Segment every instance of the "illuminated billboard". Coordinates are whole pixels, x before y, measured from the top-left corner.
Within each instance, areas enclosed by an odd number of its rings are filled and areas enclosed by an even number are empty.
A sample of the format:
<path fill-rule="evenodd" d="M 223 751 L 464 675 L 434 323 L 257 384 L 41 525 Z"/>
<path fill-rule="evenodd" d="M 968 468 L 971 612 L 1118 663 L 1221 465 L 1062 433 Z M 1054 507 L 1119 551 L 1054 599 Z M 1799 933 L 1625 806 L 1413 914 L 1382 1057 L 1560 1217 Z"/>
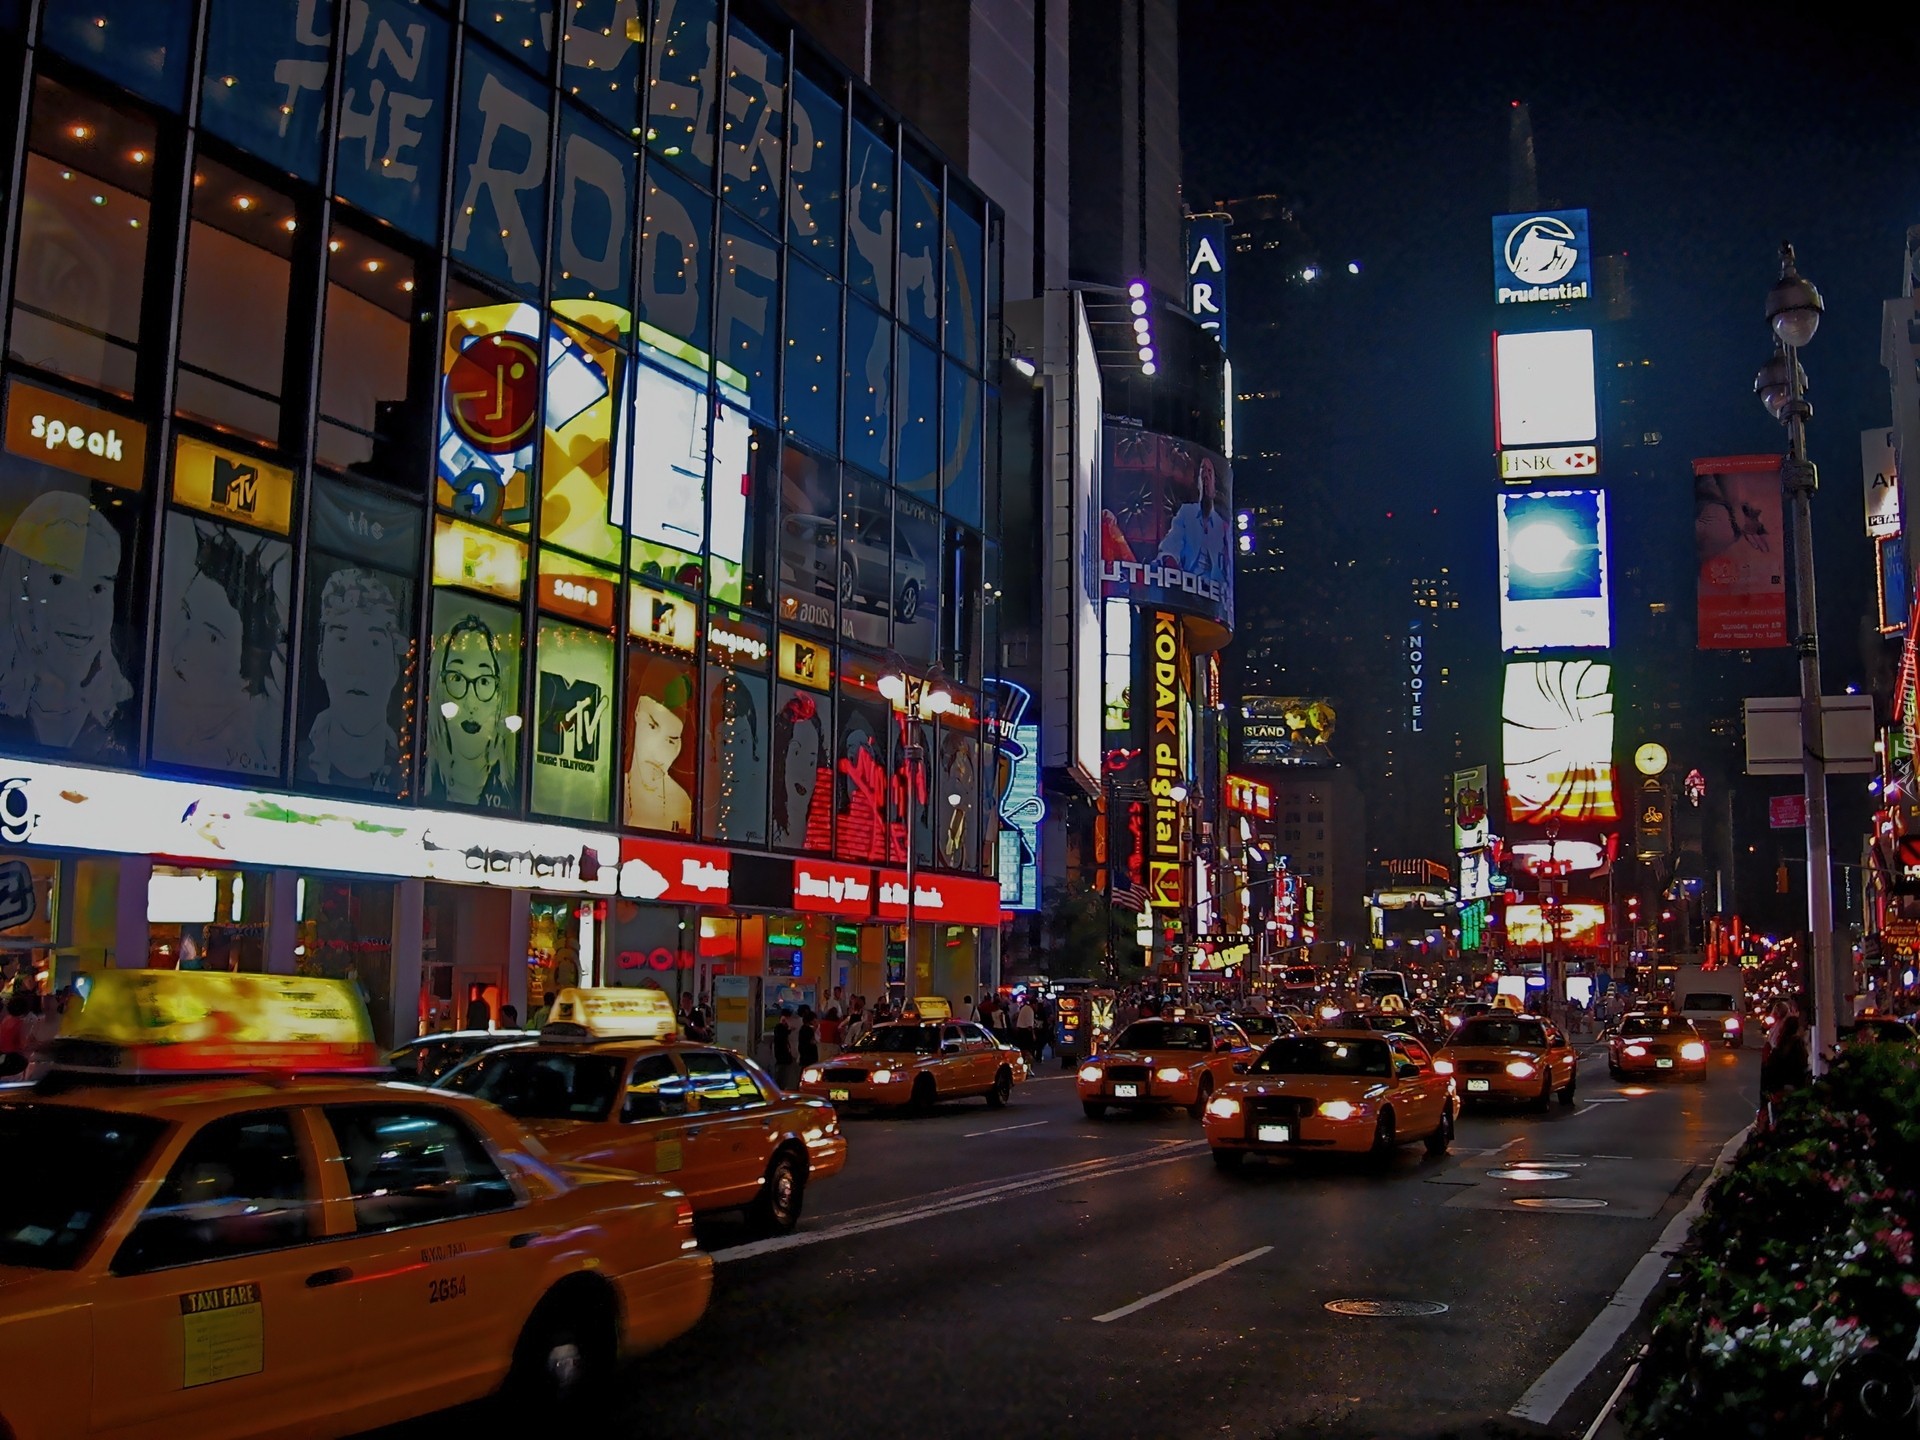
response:
<path fill-rule="evenodd" d="M 1492 242 L 1497 304 L 1583 300 L 1591 297 L 1591 268 L 1588 211 L 1582 209 L 1500 215 L 1492 218 Z"/>
<path fill-rule="evenodd" d="M 1453 776 L 1453 818 L 1455 849 L 1464 852 L 1482 849 L 1489 844 L 1488 780 L 1487 767 L 1483 765 L 1455 772 Z"/>
<path fill-rule="evenodd" d="M 1241 764 L 1251 766 L 1284 765 L 1329 765 L 1335 763 L 1329 748 L 1335 731 L 1337 717 L 1332 702 L 1324 698 L 1244 696 L 1240 706 Z"/>
<path fill-rule="evenodd" d="M 1504 774 L 1509 819 L 1520 824 L 1542 824 L 1555 820 L 1579 823 L 1610 822 L 1618 819 L 1613 780 L 1614 716 L 1610 664 L 1586 660 L 1514 662 L 1507 666 L 1502 709 Z"/>
<path fill-rule="evenodd" d="M 1499 448 L 1574 445 L 1598 439 L 1593 332 L 1589 328 L 1502 334 L 1494 335 L 1496 429 Z"/>
<path fill-rule="evenodd" d="M 1557 922 L 1557 941 L 1563 948 L 1596 948 L 1604 942 L 1607 911 L 1605 905 L 1569 902 L 1561 905 Z M 1556 924 L 1548 916 L 1540 904 L 1508 904 L 1505 914 L 1507 936 L 1509 947 L 1553 945 L 1556 939 Z"/>
<path fill-rule="evenodd" d="M 1125 599 L 1137 606 L 1180 610 L 1233 628 L 1233 540 L 1230 468 L 1222 455 L 1186 440 L 1124 425 L 1106 425 L 1104 469 L 1101 479 L 1100 572 L 1105 597 Z"/>
<path fill-rule="evenodd" d="M 1611 643 L 1607 546 L 1606 496 L 1603 491 L 1582 489 L 1504 493 L 1497 496 L 1501 637 L 1502 650 L 1558 648 L 1606 648 Z"/>

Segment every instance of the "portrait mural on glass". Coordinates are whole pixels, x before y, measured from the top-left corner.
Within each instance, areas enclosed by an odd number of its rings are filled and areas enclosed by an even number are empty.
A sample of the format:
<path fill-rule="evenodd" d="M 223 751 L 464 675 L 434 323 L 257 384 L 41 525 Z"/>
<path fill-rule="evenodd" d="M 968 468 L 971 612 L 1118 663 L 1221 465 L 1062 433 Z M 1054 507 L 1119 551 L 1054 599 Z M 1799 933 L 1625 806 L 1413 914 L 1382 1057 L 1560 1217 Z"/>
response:
<path fill-rule="evenodd" d="M 979 852 L 976 823 L 980 786 L 978 740 L 973 726 L 962 728 L 943 722 L 940 728 L 940 767 L 936 810 L 938 817 L 936 836 L 941 866 L 972 871 L 978 868 Z"/>
<path fill-rule="evenodd" d="M 708 838 L 750 844 L 766 842 L 768 757 L 770 744 L 769 683 L 765 675 L 710 662 L 707 672 L 704 708 L 705 746 L 702 771 L 703 832 Z"/>
<path fill-rule="evenodd" d="M 784 683 L 777 687 L 771 746 L 773 769 L 771 800 L 773 844 L 779 849 L 827 852 L 831 843 L 833 776 L 827 696 Z"/>
<path fill-rule="evenodd" d="M 889 778 L 887 764 L 888 703 L 875 691 L 850 679 L 841 685 L 839 712 L 839 743 L 836 758 L 836 854 L 841 859 L 879 862 L 886 858 Z"/>
<path fill-rule="evenodd" d="M 176 511 L 167 516 L 162 570 L 152 758 L 159 762 L 259 776 L 278 776 L 284 732 L 291 563 L 291 547 L 282 540 Z"/>
<path fill-rule="evenodd" d="M 426 801 L 493 810 L 514 810 L 518 802 L 519 679 L 522 632 L 518 611 L 448 589 L 435 591 L 428 691 Z"/>
<path fill-rule="evenodd" d="M 610 726 L 614 697 L 614 641 L 608 634 L 542 618 L 538 626 L 537 702 L 532 784 L 533 807 L 538 813 L 600 823 L 608 818 L 613 767 Z"/>
<path fill-rule="evenodd" d="M 676 834 L 693 833 L 696 762 L 694 715 L 694 670 L 691 663 L 636 645 L 629 649 L 624 822 L 633 827 Z"/>

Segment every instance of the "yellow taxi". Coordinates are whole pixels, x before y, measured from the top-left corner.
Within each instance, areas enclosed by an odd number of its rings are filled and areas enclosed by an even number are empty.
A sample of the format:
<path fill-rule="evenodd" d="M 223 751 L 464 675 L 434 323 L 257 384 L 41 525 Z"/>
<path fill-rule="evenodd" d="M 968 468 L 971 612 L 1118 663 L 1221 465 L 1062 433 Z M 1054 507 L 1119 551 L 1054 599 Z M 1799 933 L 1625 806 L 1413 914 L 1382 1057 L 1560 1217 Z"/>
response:
<path fill-rule="evenodd" d="M 700 1212 L 745 1207 L 750 1226 L 763 1235 L 787 1233 L 797 1224 L 808 1184 L 839 1172 L 846 1160 L 846 1141 L 830 1103 L 786 1093 L 757 1065 L 733 1052 L 706 1045 L 673 1042 L 671 1007 L 664 1037 L 648 1011 L 631 1007 L 629 996 L 661 992 L 562 990 L 539 1042 L 495 1049 L 473 1058 L 435 1083 L 437 1088 L 472 1095 L 498 1106 L 534 1133 L 555 1159 L 612 1167 L 670 1179 Z"/>
<path fill-rule="evenodd" d="M 535 1414 L 599 1389 L 620 1357 L 659 1347 L 698 1322 L 711 1290 L 711 1260 L 697 1249 L 687 1197 L 663 1183 L 617 1171 L 555 1162 L 504 1112 L 465 1097 L 359 1077 L 379 1062 L 358 994 L 344 982 L 251 974 L 122 970 L 89 974 L 83 1004 L 67 1011 L 52 1072 L 35 1084 L 0 1088 L 0 1150 L 8 1159 L 0 1215 L 0 1345 L 18 1382 L 0 1389 L 0 1432 L 13 1440 L 346 1435 L 501 1391 Z"/>
<path fill-rule="evenodd" d="M 1238 1169 L 1247 1156 L 1330 1152 L 1363 1154 L 1383 1166 L 1406 1143 L 1423 1140 L 1429 1154 L 1445 1154 L 1453 1139 L 1458 1101 L 1451 1078 L 1440 1071 L 1420 1039 L 1395 1032 L 1322 1029 L 1311 1034 L 1279 1038 L 1206 1104 L 1202 1122 L 1215 1164 L 1223 1170 Z"/>
<path fill-rule="evenodd" d="M 1002 1108 L 1009 1102 L 1014 1085 L 1028 1079 L 1027 1059 L 1018 1048 L 1004 1044 L 978 1023 L 927 1018 L 880 1024 L 860 1036 L 852 1048 L 801 1071 L 801 1092 L 838 1106 L 905 1107 L 922 1113 L 939 1101 L 970 1096 L 983 1096 L 990 1108 Z M 916 1007 L 924 1017 L 929 1008 L 923 999 Z"/>
<path fill-rule="evenodd" d="M 1436 1064 L 1455 1078 L 1465 1104 L 1488 1102 L 1523 1102 L 1544 1111 L 1556 1093 L 1563 1107 L 1575 1104 L 1578 1060 L 1565 1034 L 1549 1020 L 1502 1008 L 1462 1020 L 1436 1055 Z"/>
<path fill-rule="evenodd" d="M 1676 1074 L 1697 1081 L 1705 1078 L 1709 1048 L 1706 1039 L 1689 1020 L 1665 1013 L 1630 1012 L 1607 1032 L 1609 1074 L 1617 1080 L 1638 1077 L 1658 1078 Z"/>
<path fill-rule="evenodd" d="M 1234 1078 L 1235 1067 L 1252 1061 L 1257 1049 L 1238 1026 L 1222 1017 L 1175 1012 L 1173 1017 L 1137 1019 L 1115 1038 L 1110 1049 L 1080 1066 L 1076 1088 L 1088 1118 L 1101 1119 L 1109 1108 L 1184 1107 L 1197 1119 L 1211 1096 Z"/>

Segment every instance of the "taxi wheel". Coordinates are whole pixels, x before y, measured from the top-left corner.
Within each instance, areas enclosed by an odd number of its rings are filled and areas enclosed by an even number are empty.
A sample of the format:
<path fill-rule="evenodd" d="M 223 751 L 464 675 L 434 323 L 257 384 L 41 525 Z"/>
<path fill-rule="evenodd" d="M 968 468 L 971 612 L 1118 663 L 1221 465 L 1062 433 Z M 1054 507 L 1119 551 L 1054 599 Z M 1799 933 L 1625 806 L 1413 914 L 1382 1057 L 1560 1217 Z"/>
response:
<path fill-rule="evenodd" d="M 985 1095 L 988 1106 L 993 1109 L 1003 1109 L 1010 1101 L 1012 1090 L 1012 1076 L 1009 1067 L 1002 1066 L 998 1072 L 992 1087 Z"/>
<path fill-rule="evenodd" d="M 611 1298 L 588 1282 L 559 1286 L 542 1301 L 528 1321 L 517 1344 L 508 1384 L 510 1399 L 529 1416 L 543 1417 L 591 1402 L 611 1377 L 615 1358 L 614 1316 Z"/>
<path fill-rule="evenodd" d="M 1538 1112 L 1544 1112 L 1548 1110 L 1552 1096 L 1552 1082 L 1551 1071 L 1547 1070 L 1543 1075 L 1540 1093 L 1530 1101 L 1530 1108 Z"/>
<path fill-rule="evenodd" d="M 1083 1112 L 1088 1119 L 1099 1120 L 1104 1118 L 1108 1108 L 1105 1104 L 1089 1101 L 1083 1101 Z"/>
<path fill-rule="evenodd" d="M 1577 1074 L 1570 1077 L 1566 1086 L 1557 1092 L 1559 1101 L 1562 1107 L 1571 1108 L 1576 1102 Z"/>
<path fill-rule="evenodd" d="M 930 1074 L 922 1074 L 916 1080 L 908 1103 L 915 1112 L 924 1113 L 931 1110 L 937 1101 L 937 1092 L 936 1083 Z"/>
<path fill-rule="evenodd" d="M 1394 1117 L 1391 1110 L 1385 1110 L 1378 1118 L 1372 1145 L 1367 1155 L 1368 1163 L 1376 1168 L 1384 1168 L 1390 1164 L 1397 1148 L 1397 1140 Z"/>
<path fill-rule="evenodd" d="M 1609 1063 L 1608 1070 L 1610 1077 L 1616 1080 L 1623 1080 L 1627 1078 L 1626 1073 L 1622 1068 L 1610 1061 Z"/>
<path fill-rule="evenodd" d="M 1440 1125 L 1425 1141 L 1426 1152 L 1430 1155 L 1439 1156 L 1446 1154 L 1454 1137 L 1455 1124 L 1453 1107 L 1449 1104 L 1444 1106 Z"/>
<path fill-rule="evenodd" d="M 1200 1081 L 1195 1102 L 1186 1108 L 1191 1118 L 1198 1120 L 1203 1118 L 1206 1106 L 1213 1093 L 1214 1083 L 1211 1075 L 1203 1075 Z"/>
<path fill-rule="evenodd" d="M 789 1234 L 798 1223 L 802 1208 L 806 1178 L 805 1165 L 790 1151 L 781 1151 L 771 1162 L 758 1194 L 746 1209 L 749 1226 L 756 1235 L 771 1236 Z"/>

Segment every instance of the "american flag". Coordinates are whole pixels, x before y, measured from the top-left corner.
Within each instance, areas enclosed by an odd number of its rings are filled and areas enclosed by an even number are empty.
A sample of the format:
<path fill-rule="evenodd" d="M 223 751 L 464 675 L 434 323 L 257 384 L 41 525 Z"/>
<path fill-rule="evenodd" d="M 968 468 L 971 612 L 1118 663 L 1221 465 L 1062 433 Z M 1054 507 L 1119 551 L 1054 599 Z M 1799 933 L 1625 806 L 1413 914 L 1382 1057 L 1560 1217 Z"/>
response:
<path fill-rule="evenodd" d="M 1145 912 L 1149 907 L 1151 898 L 1149 892 L 1143 887 L 1129 878 L 1125 883 L 1116 884 L 1111 892 L 1112 902 L 1115 907 L 1137 913 Z"/>

